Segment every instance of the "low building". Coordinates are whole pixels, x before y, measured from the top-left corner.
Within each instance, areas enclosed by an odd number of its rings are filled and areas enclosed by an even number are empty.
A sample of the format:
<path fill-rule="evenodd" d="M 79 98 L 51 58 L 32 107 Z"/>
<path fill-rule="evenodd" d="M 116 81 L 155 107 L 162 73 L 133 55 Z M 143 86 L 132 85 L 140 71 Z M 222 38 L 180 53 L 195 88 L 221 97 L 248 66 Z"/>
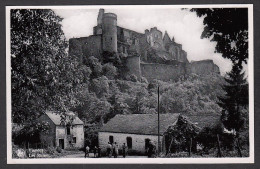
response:
<path fill-rule="evenodd" d="M 144 154 L 148 145 L 149 141 L 152 141 L 155 146 L 158 146 L 158 114 L 130 114 L 128 115 L 117 115 L 105 124 L 101 129 L 98 134 L 99 141 L 99 145 L 102 151 L 105 151 L 107 146 L 108 142 L 112 143 L 116 142 L 119 146 L 119 150 L 122 146 L 124 142 L 127 146 L 129 151 L 136 152 L 134 153 Z M 163 151 L 164 147 L 164 134 L 170 125 L 174 125 L 177 121 L 180 114 L 160 114 L 160 133 L 159 131 L 160 138 L 160 146 Z"/>
<path fill-rule="evenodd" d="M 77 148 L 81 148 L 84 147 L 84 131 L 83 122 L 72 112 L 67 113 L 67 117 L 72 117 L 73 115 L 73 120 L 71 125 L 66 126 L 61 124 L 61 117 L 59 114 L 49 111 L 48 111 L 38 119 L 40 120 L 38 121 L 44 121 L 49 123 L 50 128 L 47 134 L 45 133 L 41 133 L 40 135 L 40 139 L 43 144 L 46 145 L 53 147 L 58 147 L 58 146 L 63 149 Z"/>
<path fill-rule="evenodd" d="M 128 115 L 117 115 L 105 124 L 100 130 L 98 134 L 99 145 L 102 151 L 106 151 L 106 149 L 108 142 L 113 143 L 117 143 L 121 150 L 123 143 L 125 143 L 130 151 L 137 154 L 145 154 L 149 141 L 152 141 L 155 146 L 158 147 L 158 114 L 130 114 Z M 187 122 L 196 126 L 198 130 L 200 130 L 205 127 L 211 127 L 217 124 L 220 119 L 220 115 L 181 115 L 178 113 L 174 113 L 172 114 L 160 114 L 160 133 L 159 131 L 160 138 L 160 142 L 159 147 L 160 151 L 164 151 L 168 150 L 169 145 L 167 142 L 167 138 L 165 134 L 168 128 L 175 125 L 181 117 L 187 118 Z"/>

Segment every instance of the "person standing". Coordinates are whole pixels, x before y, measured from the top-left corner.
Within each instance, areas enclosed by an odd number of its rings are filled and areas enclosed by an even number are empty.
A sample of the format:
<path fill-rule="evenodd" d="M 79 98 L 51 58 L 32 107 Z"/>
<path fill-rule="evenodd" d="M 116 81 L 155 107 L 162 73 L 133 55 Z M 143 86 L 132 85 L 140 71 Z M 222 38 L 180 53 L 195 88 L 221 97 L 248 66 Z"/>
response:
<path fill-rule="evenodd" d="M 94 150 L 94 158 L 98 157 L 97 156 L 97 147 L 95 145 Z"/>
<path fill-rule="evenodd" d="M 118 151 L 118 146 L 116 142 L 115 141 L 114 148 L 114 158 L 117 158 L 119 152 Z"/>
<path fill-rule="evenodd" d="M 98 145 L 98 158 L 102 157 L 101 156 L 101 149 Z"/>
<path fill-rule="evenodd" d="M 112 151 L 111 156 L 115 156 L 115 144 L 114 143 L 110 144 L 112 145 Z"/>
<path fill-rule="evenodd" d="M 149 143 L 147 152 L 148 158 L 152 158 L 155 152 L 155 147 L 151 141 Z"/>
<path fill-rule="evenodd" d="M 126 157 L 127 147 L 125 144 L 126 143 L 123 143 L 122 150 L 123 158 L 125 158 Z"/>
<path fill-rule="evenodd" d="M 88 157 L 89 157 L 89 150 L 90 150 L 89 146 L 86 146 L 85 151 L 85 158 Z"/>
<path fill-rule="evenodd" d="M 112 144 L 111 146 L 110 142 L 108 142 L 107 149 L 107 155 L 110 159 L 112 152 Z"/>

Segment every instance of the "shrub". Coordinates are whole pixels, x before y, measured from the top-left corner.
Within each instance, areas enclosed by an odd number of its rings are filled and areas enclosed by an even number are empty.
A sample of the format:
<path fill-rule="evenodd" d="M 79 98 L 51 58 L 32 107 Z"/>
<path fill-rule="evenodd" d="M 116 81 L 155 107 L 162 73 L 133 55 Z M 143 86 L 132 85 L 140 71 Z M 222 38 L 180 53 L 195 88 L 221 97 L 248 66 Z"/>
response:
<path fill-rule="evenodd" d="M 57 147 L 56 150 L 59 154 L 60 153 L 62 152 L 62 149 L 59 147 Z"/>
<path fill-rule="evenodd" d="M 53 155 L 55 153 L 55 149 L 52 147 L 48 147 L 46 151 L 47 154 L 49 154 Z"/>
<path fill-rule="evenodd" d="M 148 84 L 148 82 L 146 78 L 145 77 L 141 77 L 141 82 L 147 84 Z"/>
<path fill-rule="evenodd" d="M 130 80 L 133 82 L 137 82 L 138 80 L 137 76 L 133 74 L 130 75 Z"/>

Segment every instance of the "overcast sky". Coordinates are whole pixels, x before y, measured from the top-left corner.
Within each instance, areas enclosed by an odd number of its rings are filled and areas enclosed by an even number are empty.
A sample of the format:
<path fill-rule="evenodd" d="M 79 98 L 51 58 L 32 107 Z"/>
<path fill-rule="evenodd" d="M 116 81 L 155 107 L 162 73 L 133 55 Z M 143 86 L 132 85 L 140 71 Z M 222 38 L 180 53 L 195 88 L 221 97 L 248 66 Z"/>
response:
<path fill-rule="evenodd" d="M 203 24 L 203 18 L 196 17 L 196 14 L 187 10 L 164 8 L 166 9 L 152 9 L 150 8 L 146 9 L 126 8 L 122 9 L 116 8 L 112 9 L 111 7 L 109 8 L 104 8 L 106 12 L 111 12 L 117 14 L 117 21 L 119 26 L 133 30 L 138 32 L 143 33 L 145 29 L 149 29 L 153 27 L 156 27 L 163 32 L 163 35 L 166 30 L 171 38 L 174 37 L 176 42 L 182 44 L 183 48 L 187 53 L 188 61 L 194 61 L 206 59 L 212 59 L 220 68 L 221 73 L 223 73 L 231 70 L 231 62 L 227 59 L 225 59 L 219 54 L 214 53 L 216 43 L 211 42 L 207 39 L 201 39 L 200 37 L 204 27 Z M 96 9 L 55 9 L 54 11 L 60 16 L 65 19 L 62 22 L 63 30 L 67 39 L 75 37 L 85 37 L 93 34 L 93 28 L 97 23 L 98 8 Z"/>

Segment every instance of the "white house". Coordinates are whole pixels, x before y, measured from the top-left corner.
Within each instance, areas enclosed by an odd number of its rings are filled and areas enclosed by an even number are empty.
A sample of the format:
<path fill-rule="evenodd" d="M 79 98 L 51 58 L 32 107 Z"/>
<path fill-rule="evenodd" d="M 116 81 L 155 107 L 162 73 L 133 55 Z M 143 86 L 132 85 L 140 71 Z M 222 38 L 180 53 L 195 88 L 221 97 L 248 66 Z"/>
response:
<path fill-rule="evenodd" d="M 48 111 L 38 119 L 40 120 L 38 121 L 44 121 L 49 123 L 50 127 L 49 133 L 47 134 L 41 133 L 40 138 L 41 142 L 50 146 L 56 147 L 58 146 L 63 149 L 76 148 L 80 148 L 84 147 L 84 131 L 83 122 L 72 112 L 67 112 L 68 116 L 74 116 L 74 118 L 71 126 L 69 126 L 61 125 L 61 119 L 60 115 L 50 111 Z"/>
<path fill-rule="evenodd" d="M 158 114 L 130 114 L 128 115 L 117 115 L 105 124 L 100 130 L 98 134 L 99 145 L 102 151 L 105 151 L 107 146 L 108 142 L 112 143 L 116 142 L 119 146 L 120 149 L 124 142 L 130 151 L 133 151 L 139 153 L 145 153 L 149 141 L 152 141 L 158 147 Z M 164 134 L 169 126 L 173 125 L 178 121 L 179 114 L 175 113 L 176 114 L 160 114 L 160 133 L 159 131 L 160 138 L 160 146 L 162 150 L 164 147 Z"/>

